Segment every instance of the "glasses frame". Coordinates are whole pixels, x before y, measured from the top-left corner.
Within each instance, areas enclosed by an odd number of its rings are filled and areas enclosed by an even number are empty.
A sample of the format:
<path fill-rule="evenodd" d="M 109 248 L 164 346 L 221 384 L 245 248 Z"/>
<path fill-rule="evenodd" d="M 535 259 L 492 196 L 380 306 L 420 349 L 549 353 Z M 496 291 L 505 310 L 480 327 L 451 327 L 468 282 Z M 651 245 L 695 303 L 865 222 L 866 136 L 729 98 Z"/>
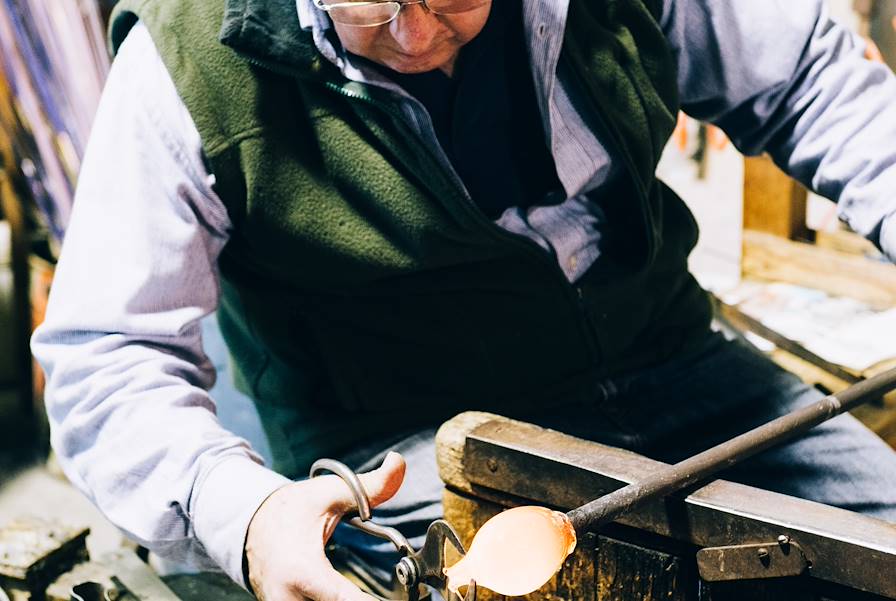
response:
<path fill-rule="evenodd" d="M 378 23 L 368 24 L 352 24 L 334 20 L 340 24 L 345 26 L 362 28 L 377 27 L 387 24 L 395 20 L 399 15 L 405 6 L 414 5 L 422 5 L 430 13 L 437 15 L 460 14 L 481 8 L 486 2 L 479 6 L 464 11 L 460 11 L 456 13 L 445 13 L 434 10 L 429 6 L 427 0 L 370 0 L 359 2 L 340 2 L 332 4 L 325 4 L 323 0 L 313 0 L 316 7 L 321 10 L 328 13 L 335 8 L 342 8 L 370 6 L 389 4 L 400 6 L 393 16 L 387 20 Z"/>

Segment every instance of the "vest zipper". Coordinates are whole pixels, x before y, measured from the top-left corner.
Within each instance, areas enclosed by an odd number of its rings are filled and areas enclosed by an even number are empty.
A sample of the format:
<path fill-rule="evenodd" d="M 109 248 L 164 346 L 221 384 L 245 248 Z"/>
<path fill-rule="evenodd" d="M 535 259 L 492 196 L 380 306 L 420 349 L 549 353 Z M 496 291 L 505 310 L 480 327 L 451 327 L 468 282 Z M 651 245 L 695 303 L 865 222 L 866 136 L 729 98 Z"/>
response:
<path fill-rule="evenodd" d="M 591 352 L 595 366 L 599 368 L 602 357 L 601 349 L 587 314 L 582 288 L 571 284 L 557 262 L 550 257 L 537 243 L 524 237 L 507 232 L 485 217 L 464 191 L 462 195 L 462 202 L 458 203 L 471 218 L 482 226 L 484 231 L 497 238 L 523 249 L 540 261 L 547 262 L 551 270 L 559 280 L 560 284 L 570 303 L 575 306 L 581 329 L 585 332 L 586 343 Z M 368 95 L 357 91 L 348 90 L 333 81 L 325 81 L 324 86 L 347 98 L 364 102 L 388 114 L 405 127 L 404 116 Z M 269 70 L 280 75 L 292 78 L 306 79 L 301 73 L 288 67 L 265 61 L 240 53 L 243 58 L 255 66 Z M 437 171 L 445 176 L 445 170 L 425 144 L 420 144 L 423 154 Z M 457 192 L 459 188 L 455 182 L 451 181 L 449 187 Z M 416 133 L 409 131 L 409 139 L 417 139 Z"/>
<path fill-rule="evenodd" d="M 633 158 L 627 147 L 621 143 L 622 137 L 615 125 L 606 120 L 598 104 L 588 92 L 588 88 L 579 72 L 566 55 L 561 55 L 561 59 L 568 65 L 566 71 L 575 78 L 583 98 L 589 105 L 596 119 L 609 135 L 616 149 L 621 155 L 633 182 L 640 202 L 640 209 L 647 234 L 646 242 L 648 259 L 650 260 L 654 257 L 656 240 L 655 239 L 653 217 L 650 205 L 649 191 L 645 187 L 641 179 Z"/>
<path fill-rule="evenodd" d="M 517 246 L 543 262 L 547 262 L 551 270 L 559 279 L 563 290 L 571 304 L 576 307 L 581 327 L 585 333 L 588 346 L 598 366 L 601 359 L 600 347 L 587 315 L 582 288 L 571 284 L 557 262 L 535 242 L 525 237 L 508 232 L 484 216 L 465 192 L 462 194 L 455 194 L 462 202 L 458 203 L 466 213 L 488 233 L 498 239 Z M 405 127 L 403 115 L 368 95 L 358 91 L 348 90 L 334 82 L 325 82 L 328 88 L 348 98 L 364 102 L 390 115 Z M 432 150 L 425 144 L 419 144 L 425 157 L 432 167 L 451 183 L 449 187 L 458 192 L 459 188 L 445 172 L 444 168 L 432 154 Z M 411 140 L 418 137 L 413 131 L 408 131 Z"/>

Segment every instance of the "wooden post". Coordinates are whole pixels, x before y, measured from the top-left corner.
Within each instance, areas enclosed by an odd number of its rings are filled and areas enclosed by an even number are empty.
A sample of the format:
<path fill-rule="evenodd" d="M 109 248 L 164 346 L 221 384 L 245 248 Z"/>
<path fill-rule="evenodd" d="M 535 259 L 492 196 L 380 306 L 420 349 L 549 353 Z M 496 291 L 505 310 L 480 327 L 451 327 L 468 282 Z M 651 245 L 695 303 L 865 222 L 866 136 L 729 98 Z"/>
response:
<path fill-rule="evenodd" d="M 795 240 L 811 240 L 811 232 L 806 225 L 806 214 L 807 190 L 780 170 L 766 154 L 760 157 L 745 157 L 743 224 L 744 229 L 770 233 L 785 238 Z"/>

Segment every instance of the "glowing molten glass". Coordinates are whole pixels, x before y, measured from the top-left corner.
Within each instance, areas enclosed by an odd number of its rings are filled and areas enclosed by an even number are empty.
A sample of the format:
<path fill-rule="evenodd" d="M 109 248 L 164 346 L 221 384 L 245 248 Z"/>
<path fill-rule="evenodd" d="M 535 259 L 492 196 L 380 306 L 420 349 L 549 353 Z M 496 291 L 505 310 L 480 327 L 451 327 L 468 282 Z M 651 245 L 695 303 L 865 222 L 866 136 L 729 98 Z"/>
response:
<path fill-rule="evenodd" d="M 539 589 L 558 571 L 566 557 L 574 550 L 576 543 L 575 531 L 567 516 L 563 513 L 536 506 L 525 506 L 507 510 L 488 520 L 477 532 L 466 555 L 458 562 L 445 570 L 449 589 L 459 594 L 458 589 L 475 579 L 477 587 L 483 586 L 499 594 L 511 596 L 525 595 Z"/>

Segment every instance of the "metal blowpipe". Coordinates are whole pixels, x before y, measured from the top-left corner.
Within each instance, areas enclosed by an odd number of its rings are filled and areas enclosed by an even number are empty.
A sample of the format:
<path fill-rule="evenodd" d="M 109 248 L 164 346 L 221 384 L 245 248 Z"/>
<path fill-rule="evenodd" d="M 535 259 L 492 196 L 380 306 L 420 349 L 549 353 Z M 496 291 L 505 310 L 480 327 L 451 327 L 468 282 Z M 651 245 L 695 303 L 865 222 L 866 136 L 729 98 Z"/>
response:
<path fill-rule="evenodd" d="M 839 393 L 830 395 L 816 403 L 783 416 L 667 468 L 640 482 L 633 483 L 566 513 L 578 534 L 596 530 L 649 501 L 666 496 L 701 481 L 754 455 L 795 437 L 832 418 L 872 400 L 881 398 L 886 393 L 896 388 L 896 367 L 853 385 Z"/>

